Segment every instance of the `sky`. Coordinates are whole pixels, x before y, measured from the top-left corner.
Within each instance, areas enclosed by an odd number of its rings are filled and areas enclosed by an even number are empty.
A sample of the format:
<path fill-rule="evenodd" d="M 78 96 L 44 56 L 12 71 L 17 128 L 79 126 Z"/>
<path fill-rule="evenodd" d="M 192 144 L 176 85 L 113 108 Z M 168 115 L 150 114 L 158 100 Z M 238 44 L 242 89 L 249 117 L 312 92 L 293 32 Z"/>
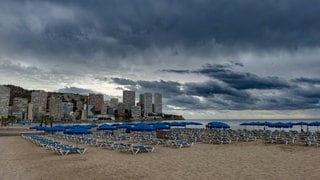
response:
<path fill-rule="evenodd" d="M 94 1 L 76 0 L 24 0 L 20 1 L 0 0 L 0 84 L 12 84 L 28 89 L 37 89 L 85 94 L 92 92 L 105 94 L 106 101 L 113 96 L 121 99 L 123 90 L 136 90 L 136 97 L 143 92 L 161 92 L 163 96 L 163 112 L 182 115 L 186 118 L 199 119 L 245 119 L 294 118 L 320 118 L 320 1 L 316 0 L 303 1 L 299 0 L 267 0 L 263 1 L 249 0 L 134 0 L 98 0 Z"/>

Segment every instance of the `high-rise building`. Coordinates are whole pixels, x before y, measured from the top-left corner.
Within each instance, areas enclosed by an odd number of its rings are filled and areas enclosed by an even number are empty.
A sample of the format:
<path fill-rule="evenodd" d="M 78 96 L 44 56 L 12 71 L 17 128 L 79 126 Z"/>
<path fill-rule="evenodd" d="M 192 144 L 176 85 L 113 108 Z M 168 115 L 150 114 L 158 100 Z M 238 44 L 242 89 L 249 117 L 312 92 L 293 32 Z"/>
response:
<path fill-rule="evenodd" d="M 55 119 L 60 120 L 62 116 L 61 117 L 62 113 L 61 111 L 62 109 L 62 100 L 60 96 L 58 95 L 52 94 L 50 98 L 49 96 L 49 110 L 50 116 L 51 116 Z"/>
<path fill-rule="evenodd" d="M 148 116 L 149 114 L 153 112 L 152 109 L 152 93 L 146 92 L 148 93 L 144 93 L 144 98 L 143 96 L 144 100 L 144 104 L 143 102 L 144 106 L 144 116 Z"/>
<path fill-rule="evenodd" d="M 9 88 L 5 86 L 0 85 L 0 118 L 3 117 L 8 117 L 9 113 L 9 109 L 10 93 L 10 88 Z"/>
<path fill-rule="evenodd" d="M 162 114 L 162 94 L 160 93 L 155 93 L 154 96 L 154 113 L 158 114 Z"/>
<path fill-rule="evenodd" d="M 126 111 L 131 111 L 131 107 L 135 106 L 135 91 L 123 91 L 123 101 L 124 107 Z"/>
<path fill-rule="evenodd" d="M 91 94 L 90 92 L 89 97 L 89 103 L 87 104 L 92 105 L 95 107 L 95 111 L 99 114 L 100 114 L 103 108 L 104 102 L 104 98 L 102 94 Z"/>
<path fill-rule="evenodd" d="M 141 108 L 141 115 L 144 116 L 144 94 L 140 94 L 139 97 L 139 104 Z"/>
<path fill-rule="evenodd" d="M 47 101 L 48 93 L 44 91 L 33 91 L 31 94 L 31 102 L 33 105 L 33 119 L 39 119 L 42 114 L 45 114 L 47 106 Z"/>
<path fill-rule="evenodd" d="M 28 107 L 28 99 L 24 98 L 15 97 L 13 98 L 12 111 L 12 115 L 21 120 L 25 120 L 27 119 Z"/>

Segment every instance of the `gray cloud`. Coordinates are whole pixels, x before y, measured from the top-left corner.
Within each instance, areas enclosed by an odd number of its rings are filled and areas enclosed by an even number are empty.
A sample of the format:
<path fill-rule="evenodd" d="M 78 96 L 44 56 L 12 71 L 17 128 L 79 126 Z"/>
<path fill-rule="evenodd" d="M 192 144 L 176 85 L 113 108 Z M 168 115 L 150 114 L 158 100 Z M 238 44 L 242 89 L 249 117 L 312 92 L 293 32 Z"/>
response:
<path fill-rule="evenodd" d="M 76 87 L 66 87 L 58 89 L 58 92 L 65 93 L 72 93 L 84 95 L 89 95 L 89 93 L 95 93 L 95 91 L 89 89 L 85 89 Z"/>

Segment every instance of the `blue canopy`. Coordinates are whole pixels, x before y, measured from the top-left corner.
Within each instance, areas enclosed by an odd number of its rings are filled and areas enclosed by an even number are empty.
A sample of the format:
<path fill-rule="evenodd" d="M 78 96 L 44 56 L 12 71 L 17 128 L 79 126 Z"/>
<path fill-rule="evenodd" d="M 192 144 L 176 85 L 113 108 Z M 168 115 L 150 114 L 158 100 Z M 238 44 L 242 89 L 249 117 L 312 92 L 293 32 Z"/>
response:
<path fill-rule="evenodd" d="M 314 121 L 316 122 L 312 122 L 307 125 L 309 126 L 320 126 L 320 122 L 318 121 Z"/>
<path fill-rule="evenodd" d="M 44 130 L 47 132 L 56 132 L 63 131 L 66 129 L 62 126 L 55 126 L 51 128 L 50 127 L 46 127 Z"/>
<path fill-rule="evenodd" d="M 275 123 L 269 123 L 268 127 L 275 128 L 291 128 L 294 126 L 290 123 L 286 123 L 279 122 Z"/>
<path fill-rule="evenodd" d="M 263 122 L 246 122 L 239 124 L 242 126 L 267 126 L 271 123 L 269 122 L 265 122 L 267 121 Z"/>
<path fill-rule="evenodd" d="M 206 127 L 211 128 L 222 128 L 227 129 L 225 128 L 229 128 L 231 127 L 227 124 L 222 122 L 209 122 Z"/>
<path fill-rule="evenodd" d="M 153 126 L 156 130 L 159 130 L 170 129 L 170 126 L 167 125 L 163 123 L 154 123 Z"/>
<path fill-rule="evenodd" d="M 98 130 L 117 130 L 117 127 L 116 126 L 112 126 L 107 124 L 102 124 L 104 125 L 100 125 L 97 129 Z"/>
<path fill-rule="evenodd" d="M 72 129 L 69 129 L 64 131 L 64 134 L 92 134 L 92 132 L 90 130 L 82 128 L 76 128 Z"/>
<path fill-rule="evenodd" d="M 301 125 L 299 126 L 307 125 L 308 127 L 309 123 L 308 122 L 304 122 L 303 121 L 299 122 L 291 123 L 293 125 Z"/>
<path fill-rule="evenodd" d="M 172 122 L 167 125 L 171 126 L 185 126 L 188 124 L 185 122 Z"/>
<path fill-rule="evenodd" d="M 156 129 L 155 127 L 150 125 L 144 124 L 139 124 L 133 127 L 127 129 L 129 130 L 132 131 L 155 131 Z"/>
<path fill-rule="evenodd" d="M 115 126 L 113 127 L 117 127 L 119 129 L 125 129 L 134 127 L 130 124 L 125 123 L 123 124 L 118 124 Z"/>

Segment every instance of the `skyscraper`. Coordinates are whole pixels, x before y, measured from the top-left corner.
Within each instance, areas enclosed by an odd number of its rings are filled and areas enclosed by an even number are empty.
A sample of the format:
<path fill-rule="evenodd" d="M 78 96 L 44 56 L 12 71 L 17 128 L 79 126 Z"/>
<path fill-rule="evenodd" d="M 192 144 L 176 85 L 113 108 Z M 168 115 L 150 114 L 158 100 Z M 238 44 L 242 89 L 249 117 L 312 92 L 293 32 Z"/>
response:
<path fill-rule="evenodd" d="M 154 113 L 158 114 L 162 114 L 162 94 L 160 93 L 155 93 L 154 96 Z"/>
<path fill-rule="evenodd" d="M 33 119 L 39 119 L 40 117 L 40 115 L 45 114 L 47 106 L 47 101 L 48 93 L 44 91 L 33 91 L 31 94 L 31 102 L 33 105 L 33 110 L 32 108 L 33 114 Z"/>
<path fill-rule="evenodd" d="M 133 106 L 135 106 L 135 91 L 123 91 L 123 101 L 124 107 L 126 111 L 130 111 Z"/>
<path fill-rule="evenodd" d="M 49 110 L 50 116 L 54 117 L 55 119 L 60 120 L 61 118 L 62 101 L 60 96 L 58 95 L 52 94 L 50 98 L 49 99 Z"/>
<path fill-rule="evenodd" d="M 152 113 L 152 93 L 146 92 L 148 93 L 144 93 L 144 98 L 143 96 L 144 102 L 144 109 L 143 107 L 144 111 L 144 116 L 148 116 L 148 114 Z"/>
<path fill-rule="evenodd" d="M 9 88 L 5 86 L 0 85 L 0 118 L 3 117 L 8 117 L 9 112 L 9 108 L 10 92 L 10 88 Z"/>

